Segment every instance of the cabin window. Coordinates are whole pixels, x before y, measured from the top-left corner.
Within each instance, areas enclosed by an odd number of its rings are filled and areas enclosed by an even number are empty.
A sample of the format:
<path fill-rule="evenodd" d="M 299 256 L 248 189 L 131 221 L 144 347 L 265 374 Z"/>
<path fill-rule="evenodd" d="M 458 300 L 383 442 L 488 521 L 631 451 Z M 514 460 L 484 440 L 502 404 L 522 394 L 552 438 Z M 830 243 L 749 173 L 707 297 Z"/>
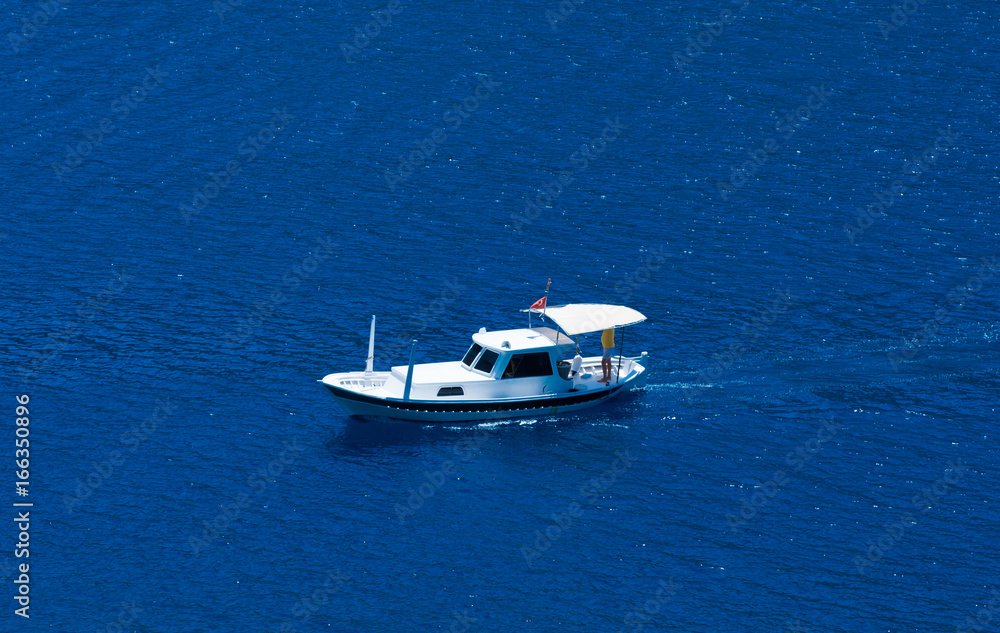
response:
<path fill-rule="evenodd" d="M 550 358 L 548 352 L 541 352 L 537 353 L 517 354 L 512 356 L 502 376 L 503 379 L 512 378 L 520 378 L 544 376 L 552 375 L 552 368 Z"/>
<path fill-rule="evenodd" d="M 474 368 L 485 373 L 491 373 L 495 363 L 499 356 L 497 352 L 487 349 L 482 354 L 479 360 L 476 364 Z"/>
<path fill-rule="evenodd" d="M 441 387 L 438 392 L 436 396 L 459 396 L 464 395 L 464 389 L 460 386 L 456 386 L 452 387 Z"/>
<path fill-rule="evenodd" d="M 462 362 L 466 365 L 471 367 L 473 362 L 478 355 L 482 348 L 479 344 L 474 343 L 470 348 L 464 357 Z"/>

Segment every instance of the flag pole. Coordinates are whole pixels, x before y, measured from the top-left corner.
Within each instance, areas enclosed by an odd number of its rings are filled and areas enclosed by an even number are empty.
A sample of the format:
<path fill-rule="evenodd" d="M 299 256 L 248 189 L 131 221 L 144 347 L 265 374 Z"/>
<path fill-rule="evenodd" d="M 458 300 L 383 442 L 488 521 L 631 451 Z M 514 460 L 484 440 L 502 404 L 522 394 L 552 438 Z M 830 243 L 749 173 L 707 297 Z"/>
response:
<path fill-rule="evenodd" d="M 549 287 L 551 283 L 550 277 L 547 281 L 547 283 L 544 297 L 542 317 L 546 316 L 544 315 L 547 308 L 547 296 L 549 291 Z"/>
<path fill-rule="evenodd" d="M 547 281 L 544 297 L 541 301 L 542 305 L 542 313 L 543 319 L 545 315 L 545 311 L 547 307 L 547 296 L 549 291 L 549 287 L 551 283 L 550 277 Z M 531 329 L 531 318 L 532 310 L 537 303 L 528 309 L 529 319 L 529 329 Z"/>
<path fill-rule="evenodd" d="M 543 311 L 542 316 L 544 318 L 547 307 L 547 298 L 549 290 L 549 287 L 551 283 L 551 277 L 547 281 L 543 304 Z M 559 331 L 557 326 L 557 333 L 556 344 L 558 344 Z"/>

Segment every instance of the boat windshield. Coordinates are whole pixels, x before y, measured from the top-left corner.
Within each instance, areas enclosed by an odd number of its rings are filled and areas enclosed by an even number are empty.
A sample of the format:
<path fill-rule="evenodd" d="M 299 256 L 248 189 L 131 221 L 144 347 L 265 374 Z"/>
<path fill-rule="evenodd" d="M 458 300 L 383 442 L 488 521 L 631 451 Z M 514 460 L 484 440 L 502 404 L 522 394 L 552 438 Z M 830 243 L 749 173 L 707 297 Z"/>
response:
<path fill-rule="evenodd" d="M 466 365 L 471 367 L 473 362 L 483 348 L 478 344 L 474 343 L 467 352 L 462 361 Z"/>
<path fill-rule="evenodd" d="M 481 357 L 474 367 L 477 370 L 486 373 L 490 373 L 492 370 L 495 363 L 499 356 L 499 354 L 492 350 L 488 349 L 483 352 Z"/>

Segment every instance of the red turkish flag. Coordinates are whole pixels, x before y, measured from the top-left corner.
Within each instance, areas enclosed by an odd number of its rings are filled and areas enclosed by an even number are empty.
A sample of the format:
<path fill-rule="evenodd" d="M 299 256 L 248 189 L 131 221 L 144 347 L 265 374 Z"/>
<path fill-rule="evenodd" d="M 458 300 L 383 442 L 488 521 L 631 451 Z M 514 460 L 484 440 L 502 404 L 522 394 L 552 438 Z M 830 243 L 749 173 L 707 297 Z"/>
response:
<path fill-rule="evenodd" d="M 529 309 L 545 309 L 547 297 L 543 297 L 531 305 Z"/>

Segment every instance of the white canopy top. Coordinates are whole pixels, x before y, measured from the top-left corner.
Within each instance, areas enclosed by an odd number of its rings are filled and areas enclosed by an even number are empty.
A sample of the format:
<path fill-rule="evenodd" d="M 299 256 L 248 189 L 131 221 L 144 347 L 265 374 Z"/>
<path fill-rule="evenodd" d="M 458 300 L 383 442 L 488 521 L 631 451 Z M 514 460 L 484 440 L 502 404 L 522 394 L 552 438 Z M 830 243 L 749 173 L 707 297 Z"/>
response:
<path fill-rule="evenodd" d="M 550 306 L 544 312 L 545 316 L 551 319 L 567 334 L 572 336 L 609 329 L 615 327 L 622 327 L 645 321 L 646 317 L 636 310 L 623 306 L 600 304 L 569 304 L 562 306 Z M 530 311 L 537 314 L 543 314 L 541 309 L 531 309 Z"/>

